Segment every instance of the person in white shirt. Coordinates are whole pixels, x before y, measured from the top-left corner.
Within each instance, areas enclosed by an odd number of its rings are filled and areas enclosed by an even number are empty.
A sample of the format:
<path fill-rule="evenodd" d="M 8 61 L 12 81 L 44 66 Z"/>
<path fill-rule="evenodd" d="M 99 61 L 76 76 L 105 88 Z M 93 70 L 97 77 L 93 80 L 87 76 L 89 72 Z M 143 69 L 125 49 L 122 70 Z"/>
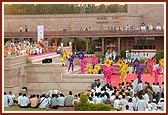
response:
<path fill-rule="evenodd" d="M 156 103 L 156 99 L 153 99 L 152 103 L 151 101 L 152 109 L 156 108 L 157 104 Z"/>
<path fill-rule="evenodd" d="M 9 99 L 9 106 L 13 105 L 14 103 L 15 95 L 11 93 L 13 92 L 9 91 L 9 95 L 7 95 Z"/>
<path fill-rule="evenodd" d="M 161 92 L 161 98 L 164 98 L 164 82 L 162 82 L 162 85 L 160 89 L 161 89 L 160 94 Z"/>
<path fill-rule="evenodd" d="M 156 30 L 161 30 L 161 27 L 159 22 L 158 21 L 156 28 Z"/>
<path fill-rule="evenodd" d="M 153 82 L 152 86 L 151 86 L 153 91 L 155 91 L 155 82 Z"/>
<path fill-rule="evenodd" d="M 130 30 L 130 28 L 128 24 L 125 29 L 128 30 Z"/>
<path fill-rule="evenodd" d="M 149 30 L 153 30 L 153 27 L 151 23 L 149 26 Z"/>
<path fill-rule="evenodd" d="M 20 107 L 23 108 L 27 108 L 29 103 L 29 100 L 25 93 L 24 93 L 20 100 Z"/>
<path fill-rule="evenodd" d="M 117 95 L 114 101 L 114 107 L 117 111 L 118 110 L 121 108 L 119 107 L 120 101 L 118 96 Z"/>
<path fill-rule="evenodd" d="M 130 111 L 129 105 L 126 105 L 125 108 L 127 108 L 123 111 Z"/>
<path fill-rule="evenodd" d="M 148 95 L 148 91 L 146 91 L 144 95 L 144 99 L 146 103 L 147 105 L 150 100 Z"/>
<path fill-rule="evenodd" d="M 150 100 L 147 105 L 147 109 L 146 107 L 145 111 L 152 111 L 152 106 L 150 102 Z"/>
<path fill-rule="evenodd" d="M 115 61 L 116 57 L 116 51 L 114 49 L 112 53 L 113 53 L 113 61 Z"/>
<path fill-rule="evenodd" d="M 142 23 L 140 29 L 142 30 L 146 30 L 146 28 L 145 23 Z"/>
<path fill-rule="evenodd" d="M 162 97 L 160 100 L 160 104 L 159 105 L 161 106 L 161 110 L 164 111 L 164 99 Z"/>
<path fill-rule="evenodd" d="M 116 97 L 114 92 L 113 91 L 112 96 L 110 96 L 111 105 L 114 105 L 114 100 Z"/>
<path fill-rule="evenodd" d="M 148 82 L 146 80 L 145 83 L 143 87 L 143 88 L 145 91 L 148 86 Z"/>
<path fill-rule="evenodd" d="M 130 111 L 134 111 L 133 107 L 134 105 L 132 101 L 132 98 L 129 98 L 128 103 L 129 109 Z"/>
<path fill-rule="evenodd" d="M 97 93 L 97 97 L 95 98 L 95 102 L 96 104 L 103 103 L 102 100 L 101 96 L 100 98 L 100 93 Z"/>
<path fill-rule="evenodd" d="M 138 98 L 137 94 L 134 94 L 133 99 L 132 97 L 133 109 L 136 110 L 136 104 L 138 100 Z"/>
<path fill-rule="evenodd" d="M 18 105 L 20 106 L 22 96 L 22 92 L 21 94 L 20 92 L 17 100 L 18 100 Z"/>
<path fill-rule="evenodd" d="M 99 93 L 101 92 L 101 88 L 100 84 L 97 84 L 96 88 L 96 92 Z"/>
<path fill-rule="evenodd" d="M 139 111 L 145 111 L 146 107 L 146 104 L 142 96 L 139 96 L 139 99 L 141 99 L 137 101 L 136 106 L 136 110 Z"/>
<path fill-rule="evenodd" d="M 156 112 L 157 111 L 162 111 L 162 108 L 160 104 L 159 106 L 158 104 Z"/>
<path fill-rule="evenodd" d="M 138 97 L 142 95 L 143 93 L 143 89 L 142 82 L 141 80 L 137 87 L 138 95 Z"/>
<path fill-rule="evenodd" d="M 40 103 L 39 108 L 46 108 L 49 103 L 49 101 L 48 97 L 45 96 L 45 94 L 43 94 L 40 99 Z"/>
<path fill-rule="evenodd" d="M 58 98 L 58 106 L 64 106 L 65 96 L 61 93 L 59 97 Z"/>
<path fill-rule="evenodd" d="M 9 99 L 7 95 L 6 96 L 6 92 L 4 92 L 4 107 L 9 107 Z"/>
<path fill-rule="evenodd" d="M 92 97 L 89 97 L 88 102 L 94 104 L 95 104 Z"/>
<path fill-rule="evenodd" d="M 19 29 L 20 29 L 20 32 L 22 32 L 22 28 L 23 29 L 21 25 Z"/>
<path fill-rule="evenodd" d="M 125 106 L 128 105 L 128 100 L 125 99 L 125 95 L 122 95 L 122 99 L 120 101 L 123 105 L 123 109 L 121 110 L 126 110 Z"/>
<path fill-rule="evenodd" d="M 155 96 L 156 102 L 157 105 L 160 99 L 160 92 L 159 81 L 155 87 L 155 91 L 156 97 Z"/>

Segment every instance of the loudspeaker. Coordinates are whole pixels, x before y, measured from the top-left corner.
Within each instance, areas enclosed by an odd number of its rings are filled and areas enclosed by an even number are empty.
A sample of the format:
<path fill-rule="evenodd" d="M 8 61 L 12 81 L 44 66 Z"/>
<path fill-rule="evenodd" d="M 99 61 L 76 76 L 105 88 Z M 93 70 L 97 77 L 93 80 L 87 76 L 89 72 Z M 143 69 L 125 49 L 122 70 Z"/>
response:
<path fill-rule="evenodd" d="M 48 59 L 44 59 L 43 58 L 42 63 L 52 63 L 52 58 L 46 58 Z"/>

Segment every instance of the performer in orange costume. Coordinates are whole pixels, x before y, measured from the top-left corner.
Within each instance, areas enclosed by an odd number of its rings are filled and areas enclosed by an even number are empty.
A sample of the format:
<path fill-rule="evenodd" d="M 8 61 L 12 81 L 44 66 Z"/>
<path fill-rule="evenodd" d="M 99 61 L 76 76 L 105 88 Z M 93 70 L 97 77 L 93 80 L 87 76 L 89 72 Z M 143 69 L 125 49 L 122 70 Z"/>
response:
<path fill-rule="evenodd" d="M 9 48 L 8 49 L 8 44 L 5 44 L 4 49 L 4 56 L 5 58 L 8 54 Z"/>
<path fill-rule="evenodd" d="M 42 53 L 45 53 L 46 51 L 47 50 L 43 47 L 45 47 L 45 42 L 43 38 L 41 42 L 42 49 Z"/>
<path fill-rule="evenodd" d="M 11 44 L 11 46 L 10 50 L 13 56 L 14 53 L 15 54 L 14 44 Z"/>
<path fill-rule="evenodd" d="M 56 52 L 56 46 L 54 42 L 52 45 L 52 52 Z"/>

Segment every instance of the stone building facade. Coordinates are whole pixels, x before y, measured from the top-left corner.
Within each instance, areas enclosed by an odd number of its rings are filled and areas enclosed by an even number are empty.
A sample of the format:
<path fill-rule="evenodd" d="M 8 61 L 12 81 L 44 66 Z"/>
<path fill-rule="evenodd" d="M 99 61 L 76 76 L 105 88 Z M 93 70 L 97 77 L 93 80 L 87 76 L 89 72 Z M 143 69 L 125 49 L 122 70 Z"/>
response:
<path fill-rule="evenodd" d="M 139 30 L 142 22 L 146 24 L 151 23 L 155 29 L 157 23 L 160 22 L 160 24 L 163 28 L 164 22 L 164 3 L 159 4 L 128 4 L 128 13 L 117 13 L 83 14 L 70 14 L 48 15 L 4 15 L 4 33 L 11 33 L 16 36 L 4 36 L 6 38 L 30 38 L 37 41 L 37 34 L 34 34 L 34 36 L 31 36 L 31 32 L 37 33 L 37 25 L 44 25 L 44 31 L 47 33 L 51 32 L 55 32 L 52 37 L 49 33 L 47 37 L 46 33 L 44 38 L 48 38 L 49 44 L 55 41 L 58 46 L 61 40 L 66 46 L 68 42 L 72 42 L 76 44 L 76 39 L 85 39 L 86 43 L 86 51 L 90 49 L 95 49 L 95 45 L 94 40 L 101 38 L 102 44 L 100 47 L 103 53 L 110 45 L 114 46 L 116 50 L 120 52 L 121 49 L 129 49 L 129 50 L 133 49 L 138 48 L 136 41 L 141 38 L 146 39 L 151 39 L 151 46 L 147 46 L 149 49 L 154 49 L 159 50 L 164 49 L 164 33 L 160 36 L 156 36 L 152 32 L 150 36 L 142 35 L 136 35 L 135 33 L 131 33 L 129 37 L 126 33 L 124 37 L 117 37 L 112 34 L 108 36 L 95 36 L 102 32 L 114 30 L 116 31 L 120 30 L 125 29 L 127 25 L 134 26 L 136 30 Z M 88 34 L 87 36 L 85 35 L 67 36 L 66 32 L 83 33 L 83 31 L 92 31 L 94 35 Z M 26 37 L 20 36 L 19 29 L 21 25 L 24 31 L 25 24 L 27 26 L 28 32 Z M 65 33 L 58 37 L 56 32 L 65 32 Z M 157 39 L 161 42 L 159 46 L 157 44 Z M 145 48 L 146 46 L 140 46 L 141 49 Z M 76 46 L 72 48 L 76 50 Z M 122 34 L 118 32 L 118 35 Z M 90 40 L 86 39 L 90 37 Z M 140 42 L 142 41 L 138 41 L 138 43 Z M 90 47 L 88 46 L 93 45 Z M 141 44 L 144 42 L 140 43 Z"/>

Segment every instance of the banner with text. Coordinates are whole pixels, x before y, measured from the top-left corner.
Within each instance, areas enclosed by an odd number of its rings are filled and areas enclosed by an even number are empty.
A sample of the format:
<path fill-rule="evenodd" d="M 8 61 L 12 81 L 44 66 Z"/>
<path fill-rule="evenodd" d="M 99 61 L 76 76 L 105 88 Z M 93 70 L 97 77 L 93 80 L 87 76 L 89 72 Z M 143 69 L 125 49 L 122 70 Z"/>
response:
<path fill-rule="evenodd" d="M 44 26 L 43 25 L 39 25 L 38 27 L 37 25 L 38 37 L 37 41 L 39 42 L 40 40 L 41 42 L 43 38 L 44 40 Z"/>

